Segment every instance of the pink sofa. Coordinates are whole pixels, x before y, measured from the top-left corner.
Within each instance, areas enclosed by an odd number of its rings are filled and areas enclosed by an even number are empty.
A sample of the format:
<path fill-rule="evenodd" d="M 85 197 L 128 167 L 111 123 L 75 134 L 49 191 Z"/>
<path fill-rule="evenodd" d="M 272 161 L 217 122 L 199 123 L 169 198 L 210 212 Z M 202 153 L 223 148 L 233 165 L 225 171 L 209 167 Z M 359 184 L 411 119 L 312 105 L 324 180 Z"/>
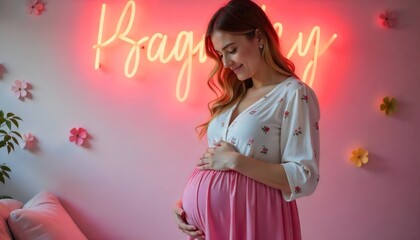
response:
<path fill-rule="evenodd" d="M 26 203 L 24 204 L 18 200 L 10 199 L 0 199 L 0 240 L 7 240 L 12 239 L 21 240 L 53 240 L 57 239 L 64 240 L 85 240 L 87 239 L 71 218 L 55 196 L 48 192 L 43 191 L 39 193 Z"/>

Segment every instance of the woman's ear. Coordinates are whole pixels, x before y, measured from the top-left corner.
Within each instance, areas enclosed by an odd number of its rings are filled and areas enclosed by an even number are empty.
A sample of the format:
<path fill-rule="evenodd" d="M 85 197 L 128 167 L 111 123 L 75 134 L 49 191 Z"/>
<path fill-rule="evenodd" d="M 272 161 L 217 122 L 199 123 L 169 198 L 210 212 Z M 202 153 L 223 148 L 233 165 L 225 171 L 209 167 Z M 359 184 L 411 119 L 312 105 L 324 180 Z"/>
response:
<path fill-rule="evenodd" d="M 263 42 L 264 35 L 263 34 L 259 29 L 256 29 L 255 31 L 255 35 L 257 39 L 259 44 L 262 44 Z"/>

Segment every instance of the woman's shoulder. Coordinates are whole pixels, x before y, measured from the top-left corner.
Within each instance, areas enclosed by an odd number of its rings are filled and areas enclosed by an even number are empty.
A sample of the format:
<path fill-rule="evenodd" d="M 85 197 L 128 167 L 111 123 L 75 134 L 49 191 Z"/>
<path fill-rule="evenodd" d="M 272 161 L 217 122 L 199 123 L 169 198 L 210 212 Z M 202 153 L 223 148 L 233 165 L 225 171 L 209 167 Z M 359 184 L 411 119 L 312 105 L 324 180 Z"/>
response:
<path fill-rule="evenodd" d="M 282 89 L 289 94 L 292 93 L 294 93 L 298 91 L 311 92 L 313 92 L 312 88 L 306 83 L 303 81 L 296 77 L 293 76 L 288 78 L 281 83 Z"/>
<path fill-rule="evenodd" d="M 316 97 L 315 93 L 310 86 L 303 81 L 296 77 L 292 76 L 283 81 L 283 82 L 279 83 L 278 89 L 276 92 L 277 97 L 279 97 L 285 100 L 290 100 L 294 98 L 296 96 L 305 96 Z"/>
<path fill-rule="evenodd" d="M 280 84 L 284 85 L 284 86 L 293 90 L 297 89 L 298 88 L 306 87 L 307 85 L 307 84 L 298 78 L 293 76 L 290 77 L 286 79 L 282 82 Z"/>

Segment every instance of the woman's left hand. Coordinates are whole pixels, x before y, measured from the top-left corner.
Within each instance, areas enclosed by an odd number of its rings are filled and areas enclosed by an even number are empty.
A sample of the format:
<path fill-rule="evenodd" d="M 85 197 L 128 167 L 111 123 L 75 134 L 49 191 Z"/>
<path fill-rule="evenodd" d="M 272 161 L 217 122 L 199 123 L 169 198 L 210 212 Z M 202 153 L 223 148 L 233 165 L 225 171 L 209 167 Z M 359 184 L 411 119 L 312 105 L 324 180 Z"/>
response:
<path fill-rule="evenodd" d="M 225 171 L 233 169 L 237 155 L 238 155 L 233 145 L 224 141 L 220 141 L 216 143 L 214 147 L 207 148 L 206 152 L 204 153 L 202 158 L 198 161 L 196 165 L 198 166 L 199 170 L 210 170 Z"/>

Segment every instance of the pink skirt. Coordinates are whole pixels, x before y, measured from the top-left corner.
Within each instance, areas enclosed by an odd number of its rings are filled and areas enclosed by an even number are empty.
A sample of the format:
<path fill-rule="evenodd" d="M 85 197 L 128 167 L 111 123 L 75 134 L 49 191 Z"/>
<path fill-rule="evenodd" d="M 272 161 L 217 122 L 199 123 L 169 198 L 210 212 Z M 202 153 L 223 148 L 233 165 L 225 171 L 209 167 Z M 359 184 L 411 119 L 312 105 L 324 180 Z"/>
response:
<path fill-rule="evenodd" d="M 243 175 L 234 171 L 203 171 L 195 170 L 188 181 L 184 191 L 182 203 L 188 223 L 195 226 L 204 232 L 206 240 L 301 240 L 300 225 L 296 202 L 286 202 L 283 198 L 281 191 L 267 186 Z"/>

